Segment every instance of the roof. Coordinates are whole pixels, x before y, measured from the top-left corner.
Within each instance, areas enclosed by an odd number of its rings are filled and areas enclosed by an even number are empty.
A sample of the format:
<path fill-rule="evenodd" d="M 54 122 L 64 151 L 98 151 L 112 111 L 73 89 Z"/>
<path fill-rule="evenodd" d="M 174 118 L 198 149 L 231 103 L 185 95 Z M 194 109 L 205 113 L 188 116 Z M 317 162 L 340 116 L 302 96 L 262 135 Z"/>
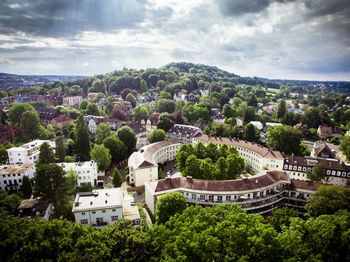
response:
<path fill-rule="evenodd" d="M 154 162 L 153 155 L 155 152 L 162 148 L 172 145 L 180 144 L 172 140 L 166 140 L 164 141 L 158 142 L 142 147 L 139 151 L 135 152 L 129 157 L 128 162 L 128 166 L 131 167 L 135 168 L 133 169 L 147 167 L 158 165 Z"/>
<path fill-rule="evenodd" d="M 36 199 L 27 199 L 23 200 L 17 209 L 20 210 L 31 209 L 35 209 L 35 211 L 45 211 L 47 208 L 49 204 L 43 201 L 39 198 L 34 198 Z"/>
<path fill-rule="evenodd" d="M 19 174 L 23 173 L 30 168 L 34 167 L 33 166 L 33 164 L 24 164 L 20 166 L 1 166 L 0 169 L 0 175 L 9 174 Z"/>
<path fill-rule="evenodd" d="M 321 157 L 321 153 L 326 154 L 330 156 L 334 156 L 334 155 L 330 148 L 322 141 L 318 141 L 314 143 L 314 148 L 313 146 L 314 151 L 314 155 L 317 157 Z"/>
<path fill-rule="evenodd" d="M 286 156 L 284 161 L 284 165 L 288 164 L 291 165 L 296 165 L 301 166 L 312 167 L 318 164 L 319 163 L 323 168 L 327 169 L 343 171 L 350 171 L 350 166 L 345 164 L 342 162 L 336 159 L 324 158 L 308 157 L 298 156 Z"/>
<path fill-rule="evenodd" d="M 203 135 L 197 137 L 198 140 L 204 143 L 212 142 L 216 144 L 225 144 L 229 146 L 239 147 L 247 149 L 252 151 L 262 156 L 263 157 L 269 158 L 278 159 L 282 160 L 283 158 L 281 152 L 272 150 L 263 146 L 259 144 L 243 140 L 221 137 L 214 137 L 208 136 L 203 134 Z"/>
<path fill-rule="evenodd" d="M 202 130 L 199 128 L 194 126 L 188 125 L 175 124 L 169 131 L 169 133 L 173 133 L 172 134 L 177 136 L 181 135 L 182 136 L 193 137 L 197 135 L 198 134 L 202 134 Z"/>
<path fill-rule="evenodd" d="M 322 183 L 309 181 L 301 180 L 296 180 L 292 179 L 291 182 L 291 188 L 298 189 L 308 190 L 311 191 L 315 191 L 321 186 L 326 186 L 329 184 L 324 184 Z"/>
<path fill-rule="evenodd" d="M 97 166 L 96 162 L 92 160 L 93 161 L 76 162 L 66 162 L 58 163 L 56 164 L 60 166 L 65 170 L 67 170 L 81 168 L 86 168 L 95 167 Z"/>
<path fill-rule="evenodd" d="M 112 188 L 110 189 L 104 189 L 94 190 L 91 192 L 81 192 L 76 194 L 74 206 L 72 211 L 75 212 L 89 210 L 94 210 L 110 208 L 115 207 L 122 207 L 123 200 L 123 196 L 121 188 Z"/>
<path fill-rule="evenodd" d="M 123 218 L 127 220 L 135 220 L 140 219 L 140 217 L 139 210 L 137 206 L 126 206 L 128 207 L 123 207 Z"/>
<path fill-rule="evenodd" d="M 221 191 L 225 192 L 232 191 L 247 191 L 269 186 L 274 184 L 278 182 L 284 182 L 289 183 L 289 179 L 285 173 L 280 171 L 270 171 L 262 175 L 254 176 L 249 178 L 232 180 L 208 180 L 194 179 L 189 177 L 185 177 L 169 178 L 152 182 L 150 183 L 154 183 L 154 192 L 160 192 L 178 188 L 183 188 L 196 190 L 203 191 Z"/>

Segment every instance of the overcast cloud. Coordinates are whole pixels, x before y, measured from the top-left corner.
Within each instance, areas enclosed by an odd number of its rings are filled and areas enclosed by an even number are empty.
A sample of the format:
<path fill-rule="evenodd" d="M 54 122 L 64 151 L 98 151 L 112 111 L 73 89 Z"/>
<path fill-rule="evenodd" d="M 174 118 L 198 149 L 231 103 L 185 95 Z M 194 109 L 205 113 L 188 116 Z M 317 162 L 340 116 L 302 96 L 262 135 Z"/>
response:
<path fill-rule="evenodd" d="M 257 76 L 273 78 L 334 80 L 350 80 L 350 1 L 346 0 L 179 0 L 37 0 L 1 0 L 0 5 L 0 72 L 27 74 L 65 74 L 88 75 L 107 72 L 125 67 L 136 68 L 159 67 L 173 61 L 184 61 L 213 65 L 243 76 Z"/>

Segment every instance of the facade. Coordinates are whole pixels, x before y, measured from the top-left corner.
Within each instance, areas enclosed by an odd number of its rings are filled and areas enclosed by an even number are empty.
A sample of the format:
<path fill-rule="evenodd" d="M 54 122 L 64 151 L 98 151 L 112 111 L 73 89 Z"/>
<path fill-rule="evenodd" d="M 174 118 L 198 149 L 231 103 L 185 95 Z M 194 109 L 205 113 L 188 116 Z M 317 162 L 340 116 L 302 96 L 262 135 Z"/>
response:
<path fill-rule="evenodd" d="M 185 196 L 187 203 L 192 204 L 199 204 L 205 206 L 209 206 L 222 203 L 233 204 L 238 204 L 248 212 L 264 214 L 269 212 L 284 205 L 293 206 L 298 208 L 303 212 L 303 207 L 306 201 L 319 185 L 323 184 L 304 181 L 296 181 L 290 180 L 284 172 L 278 171 L 268 171 L 268 172 L 245 179 L 229 180 L 202 180 L 186 177 L 168 178 L 156 181 L 145 183 L 145 201 L 149 209 L 154 216 L 158 197 L 170 192 L 179 192 Z"/>
<path fill-rule="evenodd" d="M 43 143 L 47 142 L 54 150 L 55 148 L 55 143 L 54 141 L 46 140 L 35 140 L 31 142 L 30 142 L 19 147 L 13 147 L 7 150 L 10 165 L 14 165 L 31 164 L 36 163 L 39 159 L 40 147 Z"/>
<path fill-rule="evenodd" d="M 245 159 L 245 162 L 251 165 L 253 172 L 258 173 L 262 172 L 264 170 L 282 170 L 283 166 L 283 161 L 284 159 L 282 155 L 279 151 L 274 151 L 261 145 L 251 142 L 237 139 L 225 138 L 212 137 L 205 135 L 201 135 L 193 139 L 193 144 L 200 142 L 206 144 L 210 142 L 221 145 L 221 144 L 225 144 L 229 146 L 236 147 L 241 157 Z"/>
<path fill-rule="evenodd" d="M 178 142 L 186 144 L 191 143 L 194 137 L 199 136 L 203 134 L 203 132 L 200 128 L 188 125 L 175 124 L 168 132 L 168 137 L 169 135 L 170 139 L 175 140 Z"/>
<path fill-rule="evenodd" d="M 327 158 L 335 158 L 335 153 L 327 146 L 325 142 L 321 141 L 318 141 L 314 143 L 313 148 L 311 152 L 310 156 L 314 157 Z"/>
<path fill-rule="evenodd" d="M 79 107 L 82 100 L 82 96 L 67 96 L 69 97 L 64 97 L 63 100 L 63 105 L 74 107 Z"/>
<path fill-rule="evenodd" d="M 324 125 L 320 125 L 317 130 L 317 135 L 322 139 L 326 139 L 332 135 L 332 127 Z"/>
<path fill-rule="evenodd" d="M 141 148 L 139 151 L 135 152 L 130 156 L 128 160 L 129 174 L 129 181 L 136 186 L 143 186 L 145 182 L 150 181 L 154 181 L 158 179 L 158 163 L 162 163 L 176 159 L 176 154 L 182 144 L 178 143 L 174 141 L 163 141 L 161 142 L 154 143 Z"/>
<path fill-rule="evenodd" d="M 87 162 L 83 162 L 63 163 L 58 163 L 58 165 L 62 167 L 65 172 L 68 172 L 72 170 L 76 172 L 77 178 L 77 185 L 80 186 L 83 184 L 89 184 L 94 187 L 95 186 L 97 182 L 98 172 L 97 165 L 95 161 L 85 161 Z"/>
<path fill-rule="evenodd" d="M 0 166 L 0 189 L 6 191 L 12 192 L 16 192 L 20 189 L 22 185 L 23 177 L 26 176 L 30 179 L 32 179 L 34 175 L 35 171 L 35 165 L 33 164 L 24 164 L 20 166 L 12 166 L 8 165 Z"/>
<path fill-rule="evenodd" d="M 307 172 L 312 170 L 312 168 L 319 164 L 325 169 L 326 174 L 327 178 L 323 183 L 328 183 L 336 185 L 341 185 L 346 186 L 350 178 L 350 166 L 343 163 L 338 160 L 334 159 L 330 159 L 310 157 L 290 156 L 286 156 L 284 161 L 283 170 L 288 174 L 289 178 L 299 180 L 308 180 L 307 176 Z"/>
<path fill-rule="evenodd" d="M 89 133 L 90 131 L 90 133 L 95 135 L 96 133 L 97 126 L 95 121 L 94 119 L 90 119 L 88 123 Z"/>
<path fill-rule="evenodd" d="M 117 221 L 123 218 L 123 196 L 121 188 L 114 188 L 110 189 L 105 189 L 95 190 L 91 192 L 83 192 L 77 193 L 72 210 L 75 218 L 76 223 L 84 225 L 103 226 L 115 223 Z"/>

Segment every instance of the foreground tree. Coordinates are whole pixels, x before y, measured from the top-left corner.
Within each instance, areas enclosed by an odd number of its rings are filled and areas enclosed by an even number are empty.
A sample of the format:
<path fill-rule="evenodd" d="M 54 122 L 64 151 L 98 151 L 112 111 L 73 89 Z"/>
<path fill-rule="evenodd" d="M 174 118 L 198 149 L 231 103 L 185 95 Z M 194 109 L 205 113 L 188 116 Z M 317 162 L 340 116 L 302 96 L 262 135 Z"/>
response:
<path fill-rule="evenodd" d="M 294 217 L 298 217 L 298 213 L 297 210 L 291 208 L 285 207 L 281 207 L 283 208 L 279 208 L 272 211 L 271 215 L 267 218 L 267 222 L 273 226 L 276 230 L 280 232 L 281 231 L 283 226 L 289 226 L 291 221 L 290 219 Z"/>
<path fill-rule="evenodd" d="M 121 186 L 122 182 L 121 183 L 120 173 L 118 169 L 116 168 L 115 167 L 112 178 L 112 182 L 114 186 L 115 188 L 116 186 L 116 188 Z"/>
<path fill-rule="evenodd" d="M 312 170 L 307 172 L 307 176 L 311 181 L 315 181 L 319 182 L 325 179 L 326 178 L 326 174 L 325 169 L 320 165 L 322 164 L 317 164 L 316 166 L 312 168 Z"/>
<path fill-rule="evenodd" d="M 340 145 L 340 149 L 345 156 L 346 156 L 347 160 L 350 160 L 350 135 L 345 135 L 342 140 Z"/>
<path fill-rule="evenodd" d="M 282 125 L 284 126 L 278 126 L 270 127 L 268 131 L 267 136 L 268 145 L 275 150 L 278 150 L 285 153 L 285 154 L 292 155 L 290 154 L 300 155 L 301 153 L 301 140 L 303 137 L 302 133 L 298 130 L 290 126 L 286 126 Z"/>
<path fill-rule="evenodd" d="M 164 195 L 159 198 L 156 205 L 156 209 L 155 214 L 157 223 L 163 224 L 167 222 L 171 216 L 175 215 L 175 214 L 183 212 L 187 207 L 186 199 L 185 199 L 184 195 L 178 192 L 172 192 Z"/>
<path fill-rule="evenodd" d="M 130 127 L 125 126 L 120 128 L 117 131 L 117 135 L 122 142 L 124 143 L 127 148 L 128 155 L 129 154 L 131 154 L 134 150 L 136 146 L 137 140 L 136 136 L 134 132 Z"/>
<path fill-rule="evenodd" d="M 50 143 L 44 142 L 40 147 L 39 159 L 39 163 L 42 164 L 46 164 L 53 163 L 55 162 L 55 158 L 53 150 L 49 144 Z"/>
<path fill-rule="evenodd" d="M 32 194 L 32 185 L 29 178 L 27 177 L 29 176 L 23 176 L 21 190 L 22 193 L 24 198 L 30 198 Z"/>
<path fill-rule="evenodd" d="M 66 155 L 66 150 L 64 142 L 64 136 L 57 136 L 55 140 L 56 145 L 55 150 L 55 154 L 58 162 L 63 162 Z"/>
<path fill-rule="evenodd" d="M 23 114 L 24 113 L 28 111 L 36 112 L 33 106 L 27 103 L 12 103 L 10 107 L 9 108 L 9 117 L 10 121 L 14 124 L 19 125 Z"/>
<path fill-rule="evenodd" d="M 108 147 L 113 162 L 118 163 L 123 160 L 127 157 L 127 148 L 125 144 L 117 137 L 114 135 L 110 135 L 110 136 L 106 138 L 103 142 L 103 144 L 107 149 Z"/>
<path fill-rule="evenodd" d="M 38 138 L 40 133 L 40 119 L 38 113 L 35 111 L 27 111 L 22 114 L 20 121 L 20 126 L 23 132 L 23 136 L 26 141 L 32 140 Z"/>
<path fill-rule="evenodd" d="M 340 210 L 350 210 L 350 188 L 339 186 L 320 186 L 317 190 L 309 199 L 305 207 L 309 215 L 314 217 L 319 216 L 325 214 L 333 214 Z"/>
<path fill-rule="evenodd" d="M 34 178 L 35 183 L 34 186 L 34 196 L 40 196 L 44 200 L 49 201 L 47 202 L 52 203 L 55 209 L 55 213 L 56 217 L 60 217 L 63 212 L 64 208 L 66 204 L 68 193 L 68 186 L 64 171 L 61 167 L 55 164 L 39 164 L 36 169 L 36 172 Z"/>
<path fill-rule="evenodd" d="M 85 161 L 89 160 L 90 150 L 90 142 L 88 126 L 85 123 L 82 115 L 80 115 L 77 120 L 74 133 L 75 137 L 75 152 L 79 157 L 80 161 Z"/>
<path fill-rule="evenodd" d="M 111 135 L 111 130 L 110 125 L 109 125 L 105 123 L 102 123 L 98 125 L 96 129 L 96 134 L 95 139 L 97 144 L 102 144 L 105 138 L 106 138 Z"/>
<path fill-rule="evenodd" d="M 95 144 L 93 148 L 90 153 L 91 157 L 92 160 L 96 161 L 96 162 L 98 166 L 98 170 L 104 172 L 110 165 L 112 158 L 110 154 L 110 150 L 103 145 L 101 145 Z"/>
<path fill-rule="evenodd" d="M 162 129 L 155 129 L 149 134 L 148 139 L 150 143 L 154 143 L 156 142 L 163 141 L 165 139 L 166 135 L 165 131 Z"/>

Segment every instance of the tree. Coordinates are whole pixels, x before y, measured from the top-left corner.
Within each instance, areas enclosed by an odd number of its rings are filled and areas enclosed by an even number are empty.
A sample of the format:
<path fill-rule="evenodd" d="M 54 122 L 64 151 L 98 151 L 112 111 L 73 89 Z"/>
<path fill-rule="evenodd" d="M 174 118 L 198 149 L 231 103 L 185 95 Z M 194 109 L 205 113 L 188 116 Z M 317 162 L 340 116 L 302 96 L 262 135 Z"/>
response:
<path fill-rule="evenodd" d="M 23 136 L 27 141 L 33 139 L 38 138 L 40 130 L 40 119 L 38 113 L 35 111 L 27 111 L 22 114 L 20 122 L 20 125 L 23 132 Z"/>
<path fill-rule="evenodd" d="M 140 119 L 145 118 L 149 116 L 149 112 L 148 107 L 143 105 L 138 105 L 140 106 L 136 106 L 133 112 L 133 115 L 134 119 Z"/>
<path fill-rule="evenodd" d="M 84 121 L 83 117 L 84 116 L 80 115 L 77 120 L 76 123 L 74 135 L 75 135 L 75 153 L 79 156 L 79 160 L 81 161 L 85 161 L 89 159 L 90 151 L 90 140 L 88 127 Z"/>
<path fill-rule="evenodd" d="M 117 130 L 117 135 L 122 142 L 126 145 L 128 154 L 132 153 L 134 150 L 136 146 L 137 140 L 136 135 L 132 129 L 129 127 L 125 126 L 120 128 Z"/>
<path fill-rule="evenodd" d="M 287 112 L 286 105 L 286 104 L 285 100 L 282 99 L 279 103 L 277 109 L 277 111 L 276 115 L 277 119 L 283 119 L 283 118 Z"/>
<path fill-rule="evenodd" d="M 285 207 L 281 207 L 283 208 L 279 208 L 272 211 L 271 215 L 267 218 L 267 222 L 273 226 L 276 230 L 280 232 L 281 231 L 283 226 L 287 226 L 287 228 L 290 224 L 290 219 L 294 217 L 298 217 L 298 213 L 296 209 Z"/>
<path fill-rule="evenodd" d="M 350 135 L 345 135 L 342 140 L 340 144 L 340 149 L 345 156 L 346 156 L 347 160 L 350 160 Z"/>
<path fill-rule="evenodd" d="M 155 213 L 157 223 L 161 224 L 165 224 L 169 219 L 172 216 L 178 213 L 180 213 L 184 211 L 187 207 L 186 199 L 185 199 L 184 195 L 178 192 L 172 192 L 161 196 L 158 200 L 156 204 L 156 208 Z"/>
<path fill-rule="evenodd" d="M 88 115 L 92 115 L 99 116 L 100 114 L 98 106 L 94 103 L 89 103 L 86 110 L 86 114 Z"/>
<path fill-rule="evenodd" d="M 86 110 L 88 106 L 89 102 L 86 100 L 82 100 L 79 107 L 80 110 Z"/>
<path fill-rule="evenodd" d="M 318 164 L 312 168 L 312 170 L 307 172 L 307 177 L 312 181 L 319 181 L 317 182 L 324 180 L 326 177 L 326 173 L 324 169 L 321 165 L 322 164 Z"/>
<path fill-rule="evenodd" d="M 6 191 L 0 190 L 0 217 L 4 217 L 5 219 L 1 219 L 0 221 L 6 219 L 7 218 L 2 215 L 4 214 L 15 215 L 17 210 L 17 208 L 20 204 L 22 200 L 17 194 L 8 194 Z M 0 234 L 0 236 L 3 236 L 3 234 Z M 3 242 L 4 241 L 0 241 L 2 244 Z M 0 257 L 3 257 L 1 254 L 0 255 Z M 4 227 L 0 227 L 3 229 L 4 229 Z"/>
<path fill-rule="evenodd" d="M 350 188 L 339 186 L 320 186 L 317 190 L 309 199 L 305 207 L 309 215 L 314 217 L 326 214 L 334 214 L 338 211 L 343 209 L 350 211 Z"/>
<path fill-rule="evenodd" d="M 255 126 L 253 124 L 249 123 L 245 128 L 245 132 L 244 134 L 245 140 L 253 142 L 257 141 L 257 132 Z"/>
<path fill-rule="evenodd" d="M 111 157 L 113 162 L 118 163 L 123 160 L 127 157 L 127 148 L 125 144 L 116 136 L 114 135 L 110 135 L 110 136 L 106 138 L 103 142 L 103 145 L 107 148 L 109 149 Z"/>
<path fill-rule="evenodd" d="M 151 143 L 160 142 L 158 141 L 163 141 L 165 139 L 166 135 L 165 131 L 162 129 L 156 129 L 152 130 L 148 137 L 149 142 Z"/>
<path fill-rule="evenodd" d="M 55 158 L 53 150 L 49 144 L 50 143 L 44 142 L 40 147 L 39 159 L 39 163 L 44 164 L 54 163 L 55 162 Z"/>
<path fill-rule="evenodd" d="M 90 153 L 92 159 L 97 163 L 99 171 L 105 171 L 110 165 L 112 158 L 110 154 L 110 150 L 103 145 L 95 144 L 93 148 Z"/>
<path fill-rule="evenodd" d="M 174 122 L 172 115 L 168 113 L 162 113 L 161 115 L 160 113 L 158 124 L 157 122 L 157 127 L 158 129 L 162 129 L 166 132 L 173 126 L 173 122 Z"/>
<path fill-rule="evenodd" d="M 234 112 L 232 108 L 229 104 L 225 104 L 223 107 L 222 113 L 228 118 L 232 117 L 234 116 Z"/>
<path fill-rule="evenodd" d="M 23 176 L 22 181 L 21 191 L 23 195 L 24 198 L 30 198 L 32 193 L 32 185 L 29 178 L 27 177 L 29 176 Z"/>
<path fill-rule="evenodd" d="M 137 103 L 136 97 L 131 93 L 130 93 L 126 96 L 125 100 L 131 103 L 132 106 L 135 107 Z"/>
<path fill-rule="evenodd" d="M 12 103 L 10 107 L 9 108 L 9 117 L 10 121 L 14 124 L 19 125 L 22 118 L 23 113 L 27 112 L 28 111 L 36 112 L 33 106 L 27 103 Z"/>
<path fill-rule="evenodd" d="M 106 91 L 106 85 L 104 81 L 99 79 L 95 79 L 93 83 L 92 82 L 92 86 L 89 90 L 89 92 L 97 92 L 104 93 L 105 95 Z"/>
<path fill-rule="evenodd" d="M 105 123 L 102 123 L 97 126 L 96 131 L 95 139 L 97 144 L 102 144 L 105 138 L 106 138 L 111 135 L 111 130 L 110 125 L 109 125 Z"/>
<path fill-rule="evenodd" d="M 58 218 L 63 213 L 64 207 L 66 204 L 68 193 L 68 187 L 67 180 L 64 173 L 63 168 L 55 164 L 38 164 L 36 170 L 34 178 L 34 196 L 36 197 L 41 195 L 42 199 L 52 203 L 55 209 L 55 214 Z"/>
<path fill-rule="evenodd" d="M 64 142 L 64 136 L 57 136 L 55 140 L 56 147 L 55 148 L 55 154 L 58 161 L 59 162 L 63 162 L 66 155 L 66 150 Z"/>
<path fill-rule="evenodd" d="M 117 168 L 115 168 L 113 173 L 112 182 L 114 186 L 115 188 L 116 186 L 116 188 L 121 186 L 122 182 L 121 183 L 120 173 Z"/>
<path fill-rule="evenodd" d="M 286 126 L 282 125 L 284 126 L 277 126 L 271 127 L 268 129 L 267 136 L 268 145 L 274 149 L 274 150 L 278 150 L 290 155 L 291 154 L 299 155 L 301 154 L 301 150 L 300 143 L 301 145 L 301 140 L 303 137 L 302 133 L 298 130 L 290 126 Z"/>
<path fill-rule="evenodd" d="M 8 155 L 7 150 L 5 146 L 1 144 L 0 147 L 0 164 L 5 164 L 8 160 Z"/>
<path fill-rule="evenodd" d="M 77 179 L 77 171 L 72 169 L 70 169 L 67 173 L 66 171 L 67 187 L 68 188 L 67 191 L 68 195 L 74 195 L 76 193 Z"/>
<path fill-rule="evenodd" d="M 176 105 L 175 101 L 168 99 L 158 99 L 156 102 L 156 107 L 158 112 L 162 113 L 163 112 L 173 113 L 175 110 Z"/>

